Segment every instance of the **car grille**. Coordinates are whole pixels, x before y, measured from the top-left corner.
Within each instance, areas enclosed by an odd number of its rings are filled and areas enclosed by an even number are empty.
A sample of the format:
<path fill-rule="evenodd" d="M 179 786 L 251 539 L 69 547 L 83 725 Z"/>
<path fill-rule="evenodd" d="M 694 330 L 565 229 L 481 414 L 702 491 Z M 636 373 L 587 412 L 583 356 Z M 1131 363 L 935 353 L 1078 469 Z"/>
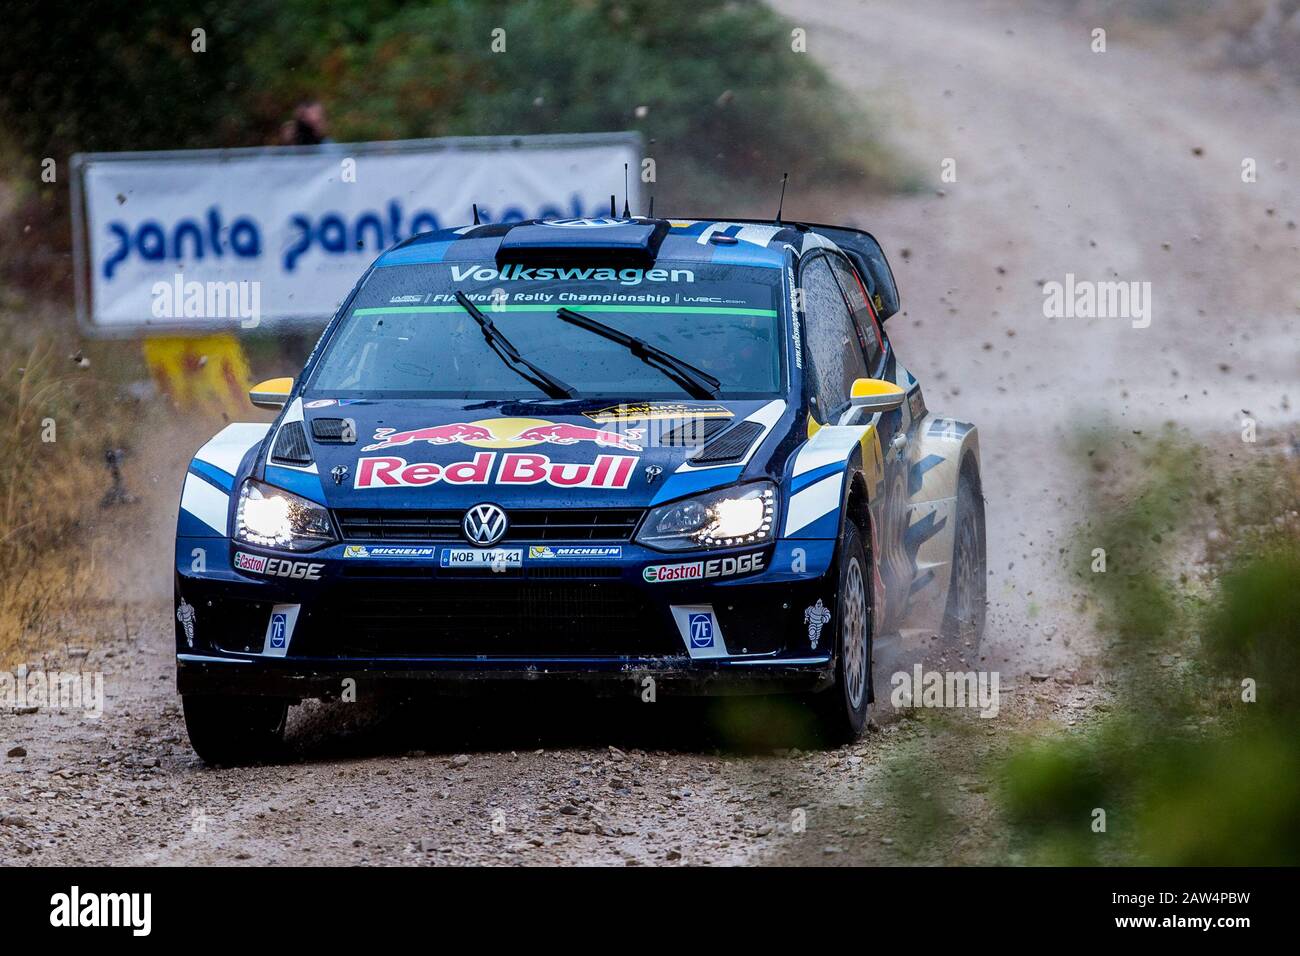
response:
<path fill-rule="evenodd" d="M 496 569 L 491 567 L 473 568 L 435 568 L 432 564 L 404 565 L 386 564 L 368 565 L 364 561 L 345 565 L 341 570 L 344 578 L 373 580 L 406 579 L 427 581 L 440 580 L 451 578 L 476 577 L 498 579 L 552 580 L 557 579 L 620 579 L 624 574 L 619 566 L 601 566 L 596 564 L 547 566 L 543 563 L 532 563 L 523 568 Z"/>
<path fill-rule="evenodd" d="M 504 542 L 580 541 L 619 542 L 630 540 L 643 514 L 642 509 L 569 509 L 521 509 L 507 511 L 509 524 Z M 344 541 L 388 541 L 421 542 L 464 541 L 461 529 L 464 510 L 366 510 L 342 509 L 335 512 Z"/>
<path fill-rule="evenodd" d="M 343 585 L 328 605 L 313 610 L 301 624 L 302 640 L 295 636 L 294 654 L 323 657 L 554 657 L 577 656 L 610 657 L 682 654 L 684 647 L 666 610 L 651 606 L 635 587 L 615 582 L 582 582 L 516 581 L 457 581 L 453 587 L 392 581 L 381 588 Z"/>

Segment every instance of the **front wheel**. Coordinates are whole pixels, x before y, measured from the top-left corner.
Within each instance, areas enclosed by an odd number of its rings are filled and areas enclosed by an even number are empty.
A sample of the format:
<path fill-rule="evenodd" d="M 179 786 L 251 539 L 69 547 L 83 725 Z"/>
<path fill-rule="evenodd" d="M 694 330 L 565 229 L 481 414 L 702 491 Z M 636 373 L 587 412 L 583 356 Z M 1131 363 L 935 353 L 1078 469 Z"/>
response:
<path fill-rule="evenodd" d="M 287 716 L 288 703 L 280 700 L 224 695 L 187 695 L 182 695 L 184 717 L 192 748 L 208 764 L 241 765 L 274 759 L 280 753 Z"/>
<path fill-rule="evenodd" d="M 852 522 L 846 521 L 839 545 L 839 588 L 836 602 L 835 639 L 835 685 L 814 695 L 812 701 L 822 735 L 830 743 L 839 744 L 852 742 L 860 736 L 866 723 L 870 692 L 872 661 L 872 629 L 870 595 L 870 571 L 860 531 Z"/>
<path fill-rule="evenodd" d="M 986 619 L 986 554 L 984 502 L 975 473 L 970 467 L 964 467 L 960 476 L 956 506 L 956 525 L 950 586 L 942 631 L 945 643 L 959 651 L 976 652 L 981 641 Z"/>

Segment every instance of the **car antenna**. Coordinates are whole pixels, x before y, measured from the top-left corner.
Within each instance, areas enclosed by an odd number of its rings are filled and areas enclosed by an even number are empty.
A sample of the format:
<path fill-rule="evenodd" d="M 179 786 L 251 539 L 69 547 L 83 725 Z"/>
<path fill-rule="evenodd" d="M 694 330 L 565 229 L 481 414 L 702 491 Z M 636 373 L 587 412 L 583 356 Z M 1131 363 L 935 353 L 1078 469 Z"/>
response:
<path fill-rule="evenodd" d="M 624 166 L 625 178 L 625 200 L 623 214 L 623 218 L 630 218 L 630 211 L 628 199 L 628 163 L 625 162 Z"/>
<path fill-rule="evenodd" d="M 615 199 L 615 195 L 611 193 L 610 202 L 610 218 L 617 218 Z"/>
<path fill-rule="evenodd" d="M 648 218 L 653 219 L 654 217 L 654 197 L 652 194 L 649 198 Z"/>
<path fill-rule="evenodd" d="M 473 215 L 473 225 L 480 225 L 480 220 L 478 208 L 476 203 L 472 203 Z"/>
<path fill-rule="evenodd" d="M 780 199 L 775 220 L 775 224 L 782 225 L 781 215 L 783 206 L 784 195 L 788 178 L 788 172 L 783 173 Z"/>

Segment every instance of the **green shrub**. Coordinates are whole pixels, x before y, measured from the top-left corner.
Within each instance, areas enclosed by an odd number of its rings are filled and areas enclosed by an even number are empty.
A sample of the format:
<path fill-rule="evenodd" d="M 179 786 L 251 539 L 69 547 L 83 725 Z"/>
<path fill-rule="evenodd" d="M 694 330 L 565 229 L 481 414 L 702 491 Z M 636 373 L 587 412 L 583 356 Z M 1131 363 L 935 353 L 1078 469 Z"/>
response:
<path fill-rule="evenodd" d="M 1108 647 L 1106 665 L 1118 693 L 1114 711 L 1083 734 L 1026 743 L 1001 768 L 1001 805 L 1012 827 L 1013 843 L 1034 862 L 1088 864 L 1115 862 L 1154 865 L 1295 865 L 1300 862 L 1300 741 L 1296 734 L 1300 697 L 1300 539 L 1297 535 L 1300 468 L 1294 460 L 1258 452 L 1252 464 L 1227 470 L 1204 465 L 1224 457 L 1168 434 L 1123 454 L 1117 441 L 1102 444 L 1107 457 L 1137 461 L 1137 475 L 1106 475 L 1089 508 L 1100 520 L 1082 536 L 1081 551 L 1103 543 L 1119 560 L 1089 578 L 1102 605 L 1105 629 L 1117 638 Z M 1182 568 L 1187 554 L 1196 550 L 1188 531 L 1217 519 L 1213 538 L 1226 543 L 1206 585 L 1195 585 Z M 1106 832 L 1093 833 L 1090 814 L 1098 807 L 1106 811 Z"/>

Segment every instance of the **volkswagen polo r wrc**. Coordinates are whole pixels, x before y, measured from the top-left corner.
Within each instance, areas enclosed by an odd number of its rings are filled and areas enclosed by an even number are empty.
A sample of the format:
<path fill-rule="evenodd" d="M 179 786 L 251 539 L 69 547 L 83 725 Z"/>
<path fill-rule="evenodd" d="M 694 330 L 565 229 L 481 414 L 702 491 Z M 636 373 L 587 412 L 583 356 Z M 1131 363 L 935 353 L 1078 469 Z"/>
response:
<path fill-rule="evenodd" d="M 259 759 L 275 751 L 290 704 L 393 684 L 404 692 L 469 679 L 586 679 L 693 692 L 781 691 L 805 695 L 829 739 L 860 734 L 871 699 L 873 642 L 909 621 L 971 648 L 980 640 L 985 612 L 985 534 L 977 433 L 974 426 L 929 412 L 920 385 L 898 360 L 882 325 L 900 306 L 893 276 L 877 240 L 855 229 L 804 224 L 624 218 L 477 225 L 415 236 L 378 257 L 325 330 L 298 377 L 264 381 L 249 394 L 255 405 L 280 409 L 273 424 L 230 424 L 196 453 L 184 480 L 176 544 L 177 679 L 193 748 L 212 763 Z"/>

